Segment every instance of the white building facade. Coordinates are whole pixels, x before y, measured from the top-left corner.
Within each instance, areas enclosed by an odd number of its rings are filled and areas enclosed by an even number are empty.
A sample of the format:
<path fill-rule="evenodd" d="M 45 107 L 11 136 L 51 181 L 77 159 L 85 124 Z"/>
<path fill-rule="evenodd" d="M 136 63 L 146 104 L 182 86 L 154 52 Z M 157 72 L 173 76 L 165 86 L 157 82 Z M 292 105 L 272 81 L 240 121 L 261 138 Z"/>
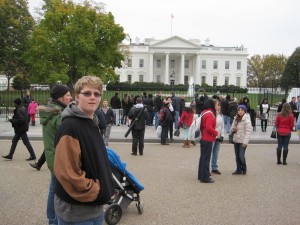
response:
<path fill-rule="evenodd" d="M 217 47 L 210 45 L 208 40 L 202 45 L 199 40 L 187 40 L 177 36 L 174 36 L 164 40 L 145 39 L 145 43 L 140 43 L 138 38 L 135 42 L 128 45 L 130 54 L 127 64 L 123 63 L 123 67 L 115 70 L 120 82 L 160 82 L 171 85 L 178 84 L 188 84 L 191 80 L 200 85 L 205 83 L 211 86 L 233 85 L 241 87 L 246 87 L 247 81 L 247 49 L 240 47 Z"/>

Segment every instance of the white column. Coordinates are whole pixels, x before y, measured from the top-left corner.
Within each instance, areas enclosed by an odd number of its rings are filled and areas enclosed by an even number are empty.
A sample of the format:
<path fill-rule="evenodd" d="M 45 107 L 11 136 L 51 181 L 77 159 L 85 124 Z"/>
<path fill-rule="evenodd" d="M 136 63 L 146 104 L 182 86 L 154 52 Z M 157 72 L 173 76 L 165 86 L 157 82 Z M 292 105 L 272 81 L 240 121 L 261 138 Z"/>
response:
<path fill-rule="evenodd" d="M 195 77 L 194 82 L 195 80 L 195 84 L 199 84 L 200 86 L 200 54 L 197 54 L 196 59 L 196 66 Z"/>
<path fill-rule="evenodd" d="M 166 55 L 166 57 L 165 62 L 166 60 L 165 65 L 165 84 L 169 84 L 169 75 L 170 77 L 169 72 L 169 53 L 165 53 Z"/>
<path fill-rule="evenodd" d="M 184 84 L 184 65 L 185 57 L 183 52 L 181 55 L 181 71 L 179 79 L 179 83 L 182 84 Z"/>
<path fill-rule="evenodd" d="M 150 57 L 149 70 L 149 82 L 153 82 L 154 78 L 153 73 L 153 53 L 150 53 Z"/>

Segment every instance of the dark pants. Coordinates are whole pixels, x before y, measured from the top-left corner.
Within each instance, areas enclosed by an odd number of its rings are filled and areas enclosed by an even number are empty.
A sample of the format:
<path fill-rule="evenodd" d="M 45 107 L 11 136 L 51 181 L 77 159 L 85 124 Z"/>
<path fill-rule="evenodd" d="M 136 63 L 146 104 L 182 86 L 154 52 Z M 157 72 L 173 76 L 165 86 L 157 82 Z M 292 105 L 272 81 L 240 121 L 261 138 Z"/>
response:
<path fill-rule="evenodd" d="M 144 144 L 144 138 L 145 130 L 137 130 L 133 129 L 132 132 L 132 153 L 136 154 L 137 153 L 137 149 L 139 146 L 139 153 L 142 154 L 143 154 Z"/>
<path fill-rule="evenodd" d="M 173 123 L 174 122 L 170 123 L 169 128 L 170 139 L 172 140 L 173 138 Z"/>
<path fill-rule="evenodd" d="M 201 153 L 199 161 L 198 174 L 198 179 L 202 181 L 206 181 L 209 180 L 209 166 L 211 157 L 212 147 L 212 142 L 201 140 L 200 143 L 200 149 Z"/>
<path fill-rule="evenodd" d="M 267 120 L 261 120 L 261 129 L 264 131 L 266 131 L 267 125 Z"/>
<path fill-rule="evenodd" d="M 169 126 L 171 125 L 167 124 L 164 126 L 162 126 L 161 141 L 161 143 L 166 143 L 167 138 L 168 134 Z"/>
<path fill-rule="evenodd" d="M 246 172 L 247 170 L 245 155 L 246 148 L 245 147 L 244 148 L 242 143 L 234 143 L 234 147 L 236 160 L 236 164 L 237 168 L 236 167 L 236 172 Z"/>
<path fill-rule="evenodd" d="M 14 153 L 18 142 L 20 138 L 21 138 L 28 151 L 29 152 L 31 157 L 35 158 L 36 157 L 33 149 L 30 143 L 26 132 L 16 132 L 12 140 L 12 143 L 9 155 L 13 156 Z"/>
<path fill-rule="evenodd" d="M 148 126 L 152 126 L 153 125 L 154 113 L 153 111 L 148 111 L 148 116 L 147 123 L 146 123 Z"/>
<path fill-rule="evenodd" d="M 288 150 L 288 147 L 291 136 L 291 134 L 290 134 L 286 136 L 284 136 L 278 135 L 278 143 L 277 150 L 280 150 L 281 151 L 283 147 L 283 150 Z"/>
<path fill-rule="evenodd" d="M 40 167 L 42 167 L 46 160 L 45 156 L 45 152 L 44 150 L 37 163 L 37 165 Z"/>

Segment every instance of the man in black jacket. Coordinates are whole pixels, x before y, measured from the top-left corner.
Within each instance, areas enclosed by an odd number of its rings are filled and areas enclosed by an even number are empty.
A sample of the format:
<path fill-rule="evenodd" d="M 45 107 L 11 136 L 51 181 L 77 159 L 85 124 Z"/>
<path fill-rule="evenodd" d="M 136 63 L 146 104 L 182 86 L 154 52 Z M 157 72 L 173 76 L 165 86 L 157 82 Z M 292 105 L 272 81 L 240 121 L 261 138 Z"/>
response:
<path fill-rule="evenodd" d="M 119 97 L 118 96 L 119 93 L 117 92 L 115 92 L 115 95 L 111 98 L 110 103 L 110 104 L 115 116 L 115 121 L 114 119 L 115 125 L 120 126 L 120 119 L 119 112 L 121 108 L 121 101 Z"/>
<path fill-rule="evenodd" d="M 30 153 L 30 158 L 26 159 L 27 161 L 36 159 L 36 156 L 34 151 L 29 141 L 27 134 L 27 132 L 29 128 L 28 114 L 26 109 L 25 108 L 21 106 L 21 99 L 18 98 L 14 100 L 14 102 L 15 106 L 13 118 L 9 120 L 12 124 L 13 129 L 14 127 L 15 134 L 12 140 L 12 143 L 10 151 L 8 155 L 2 157 L 6 159 L 11 160 L 13 159 L 13 155 L 15 151 L 18 142 L 20 138 L 21 138 L 29 153 Z"/>
<path fill-rule="evenodd" d="M 133 122 L 136 118 L 138 119 L 135 124 L 132 130 L 132 155 L 137 155 L 137 148 L 139 145 L 139 155 L 143 155 L 144 144 L 145 124 L 146 119 L 147 121 L 148 115 L 147 109 L 142 103 L 142 98 L 138 97 L 140 98 L 135 99 L 137 104 L 130 109 L 128 116 L 132 121 Z M 142 109 L 144 111 L 141 113 L 139 118 L 137 118 Z"/>

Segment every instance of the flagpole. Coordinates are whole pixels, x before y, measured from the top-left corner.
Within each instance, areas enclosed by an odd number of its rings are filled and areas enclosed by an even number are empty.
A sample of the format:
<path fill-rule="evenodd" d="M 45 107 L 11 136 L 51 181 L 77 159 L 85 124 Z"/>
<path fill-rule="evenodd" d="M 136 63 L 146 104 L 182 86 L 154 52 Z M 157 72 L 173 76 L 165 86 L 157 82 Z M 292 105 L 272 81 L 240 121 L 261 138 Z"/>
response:
<path fill-rule="evenodd" d="M 172 25 L 173 19 L 174 17 L 172 12 L 171 15 L 171 38 L 172 36 Z"/>

